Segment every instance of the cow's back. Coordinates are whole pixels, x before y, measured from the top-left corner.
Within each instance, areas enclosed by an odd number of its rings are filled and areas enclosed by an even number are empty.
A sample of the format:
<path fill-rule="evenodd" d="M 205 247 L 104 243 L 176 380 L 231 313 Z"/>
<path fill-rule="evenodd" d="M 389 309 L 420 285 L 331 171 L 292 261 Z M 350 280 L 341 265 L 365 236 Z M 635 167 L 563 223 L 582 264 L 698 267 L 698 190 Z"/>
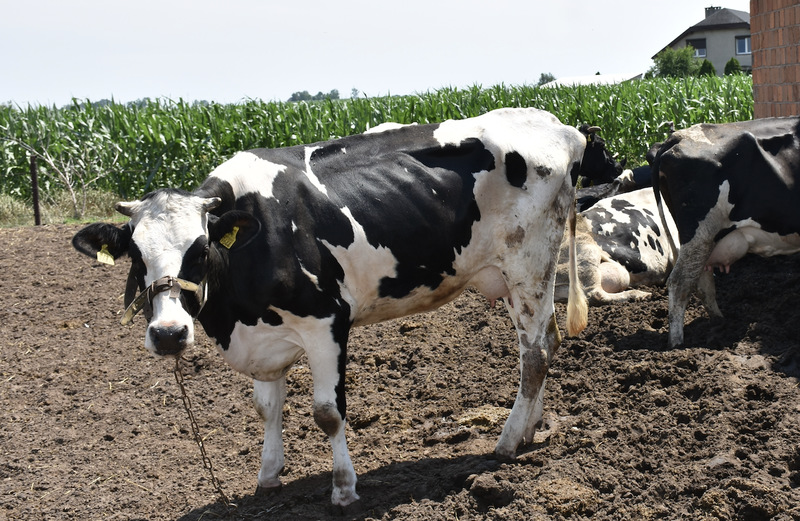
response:
<path fill-rule="evenodd" d="M 586 139 L 575 129 L 561 124 L 552 114 L 534 109 L 506 109 L 465 120 L 453 120 L 438 124 L 405 126 L 383 132 L 282 149 L 261 149 L 241 153 L 215 170 L 200 192 L 226 198 L 220 212 L 235 207 L 251 212 L 263 219 L 269 242 L 283 246 L 283 273 L 301 278 L 311 276 L 324 288 L 342 288 L 341 296 L 352 306 L 355 323 L 368 323 L 437 307 L 456 296 L 483 268 L 497 263 L 509 249 L 534 248 L 539 236 L 561 234 L 571 194 L 571 177 L 577 175 Z M 558 214 L 558 227 L 549 226 L 545 214 Z M 533 254 L 545 258 L 550 252 Z"/>

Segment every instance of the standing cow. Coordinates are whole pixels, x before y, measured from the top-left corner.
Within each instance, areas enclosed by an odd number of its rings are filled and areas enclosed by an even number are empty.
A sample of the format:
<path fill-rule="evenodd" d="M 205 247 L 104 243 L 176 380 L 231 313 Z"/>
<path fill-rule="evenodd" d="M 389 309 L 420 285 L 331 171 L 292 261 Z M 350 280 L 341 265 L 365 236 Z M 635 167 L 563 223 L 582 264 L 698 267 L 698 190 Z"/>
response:
<path fill-rule="evenodd" d="M 706 310 L 711 317 L 722 317 L 716 301 L 713 274 L 715 267 L 728 272 L 731 264 L 749 252 L 764 256 L 800 252 L 800 117 L 786 117 L 714 125 L 700 124 L 674 133 L 659 148 L 653 166 L 655 195 L 658 202 L 662 196 L 675 221 L 681 249 L 675 267 L 668 280 L 669 300 L 669 344 L 674 347 L 683 343 L 684 314 L 690 294 L 696 286 Z"/>
<path fill-rule="evenodd" d="M 541 416 L 545 375 L 561 339 L 554 320 L 553 289 L 558 248 L 574 197 L 574 183 L 581 171 L 587 140 L 577 129 L 563 125 L 549 113 L 533 109 L 500 109 L 472 119 L 409 126 L 304 146 L 241 152 L 215 169 L 200 187 L 192 193 L 171 189 L 160 189 L 136 201 L 119 203 L 116 209 L 131 219 L 122 227 L 96 222 L 77 233 L 72 244 L 81 252 L 102 257 L 131 256 L 131 267 L 126 294 L 126 320 L 143 307 L 148 317 L 144 346 L 155 354 L 177 356 L 194 341 L 193 318 L 197 318 L 232 368 L 254 378 L 254 396 L 265 430 L 258 490 L 277 490 L 284 459 L 282 424 L 286 370 L 305 353 L 313 378 L 313 413 L 316 423 L 329 436 L 333 454 L 332 503 L 345 506 L 357 500 L 356 476 L 345 441 L 347 340 L 352 327 L 433 309 L 458 296 L 467 285 L 473 285 L 491 300 L 503 298 L 519 334 L 521 377 L 517 398 L 494 451 L 502 458 L 513 458 L 520 443 L 531 440 Z M 577 334 L 586 324 L 586 303 L 575 282 L 568 305 L 568 334 Z"/>
<path fill-rule="evenodd" d="M 576 228 L 576 249 L 578 276 L 590 306 L 648 298 L 651 293 L 633 288 L 641 286 L 663 285 L 675 261 L 668 236 L 664 231 L 654 193 L 651 188 L 644 188 L 599 200 L 589 208 L 579 213 Z M 559 302 L 568 302 L 568 238 L 566 234 L 561 249 L 556 284 L 555 299 Z M 666 219 L 672 237 L 677 234 L 671 216 L 667 212 Z"/>

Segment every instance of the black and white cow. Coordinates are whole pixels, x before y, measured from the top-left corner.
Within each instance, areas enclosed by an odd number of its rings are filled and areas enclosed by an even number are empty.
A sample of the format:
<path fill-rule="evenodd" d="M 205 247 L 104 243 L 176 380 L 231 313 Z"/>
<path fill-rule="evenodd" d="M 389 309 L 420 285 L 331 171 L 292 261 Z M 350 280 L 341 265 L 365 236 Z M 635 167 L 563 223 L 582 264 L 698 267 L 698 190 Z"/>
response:
<path fill-rule="evenodd" d="M 626 169 L 610 182 L 582 187 L 578 189 L 576 196 L 578 212 L 582 212 L 595 204 L 599 200 L 619 194 L 631 192 L 652 186 L 652 164 L 662 143 L 658 142 L 652 145 L 646 154 L 647 164 L 630 169 Z"/>
<path fill-rule="evenodd" d="M 77 233 L 72 244 L 81 252 L 106 258 L 128 254 L 132 261 L 126 296 L 127 318 L 143 307 L 150 315 L 144 346 L 156 355 L 178 355 L 193 342 L 193 318 L 197 318 L 232 368 L 254 378 L 256 408 L 264 420 L 265 433 L 258 487 L 261 492 L 280 488 L 279 474 L 284 465 L 282 422 L 286 370 L 305 353 L 313 378 L 313 412 L 316 423 L 329 436 L 333 454 L 332 503 L 345 506 L 357 500 L 356 477 L 345 439 L 347 337 L 352 327 L 433 309 L 458 296 L 470 284 L 493 301 L 502 297 L 517 329 L 521 355 L 521 378 L 517 398 L 494 451 L 501 458 L 513 458 L 520 443 L 531 440 L 542 413 L 542 396 L 547 370 L 561 339 L 554 319 L 553 290 L 558 249 L 570 210 L 587 140 L 577 129 L 563 125 L 548 112 L 531 109 L 501 109 L 468 120 L 409 126 L 304 146 L 241 152 L 215 169 L 200 187 L 192 193 L 170 189 L 157 190 L 138 201 L 118 203 L 117 210 L 131 218 L 122 228 L 96 222 Z M 586 301 L 575 282 L 568 307 L 567 332 L 576 335 L 586 324 Z"/>
<path fill-rule="evenodd" d="M 645 188 L 602 199 L 578 215 L 576 231 L 576 247 L 578 276 L 590 306 L 648 298 L 651 293 L 631 288 L 642 286 L 663 285 L 675 261 L 667 234 L 663 230 L 654 192 L 651 188 Z M 568 271 L 569 267 L 568 238 L 566 234 L 560 251 L 555 296 L 557 302 L 566 302 L 568 297 Z M 667 222 L 673 237 L 677 232 L 671 217 L 667 211 Z"/>
<path fill-rule="evenodd" d="M 707 312 L 712 317 L 722 317 L 716 301 L 713 271 L 716 267 L 727 272 L 731 264 L 748 253 L 768 256 L 800 252 L 800 121 L 798 117 L 764 119 L 716 125 L 703 124 L 677 131 L 660 146 L 653 165 L 653 174 L 659 176 L 654 185 L 657 201 L 662 197 L 674 218 L 681 248 L 675 267 L 668 280 L 669 300 L 670 346 L 683 344 L 684 315 L 690 294 L 696 287 Z"/>

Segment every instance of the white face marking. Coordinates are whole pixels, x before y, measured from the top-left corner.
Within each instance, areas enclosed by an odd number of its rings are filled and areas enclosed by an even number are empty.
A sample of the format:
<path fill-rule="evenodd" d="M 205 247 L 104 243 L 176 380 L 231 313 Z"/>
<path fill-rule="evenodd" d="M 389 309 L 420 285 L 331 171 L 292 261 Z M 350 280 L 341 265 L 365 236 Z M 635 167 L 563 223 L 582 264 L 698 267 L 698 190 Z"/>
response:
<path fill-rule="evenodd" d="M 223 163 L 210 173 L 210 177 L 215 177 L 228 182 L 231 186 L 236 197 L 249 193 L 258 193 L 268 198 L 274 197 L 272 190 L 272 186 L 277 175 L 285 171 L 287 166 L 267 161 L 250 152 L 239 152 L 229 160 Z"/>
<path fill-rule="evenodd" d="M 328 195 L 327 189 L 321 182 L 313 172 L 311 168 L 311 157 L 314 151 L 322 147 L 305 147 L 305 168 L 306 166 L 305 174 L 314 186 L 318 188 L 323 194 Z"/>
<path fill-rule="evenodd" d="M 170 194 L 161 192 L 146 200 L 134 203 L 134 213 L 131 220 L 134 231 L 132 239 L 142 256 L 142 260 L 146 268 L 145 285 L 149 286 L 153 281 L 165 276 L 178 276 L 185 253 L 198 237 L 207 235 L 207 215 L 204 209 L 209 200 L 193 196 Z M 169 292 L 162 292 L 153 298 L 153 317 L 148 327 L 148 332 L 145 337 L 145 347 L 152 352 L 156 352 L 150 333 L 150 328 L 176 327 L 187 326 L 187 346 L 193 342 L 193 319 L 183 307 L 179 298 L 170 298 Z"/>

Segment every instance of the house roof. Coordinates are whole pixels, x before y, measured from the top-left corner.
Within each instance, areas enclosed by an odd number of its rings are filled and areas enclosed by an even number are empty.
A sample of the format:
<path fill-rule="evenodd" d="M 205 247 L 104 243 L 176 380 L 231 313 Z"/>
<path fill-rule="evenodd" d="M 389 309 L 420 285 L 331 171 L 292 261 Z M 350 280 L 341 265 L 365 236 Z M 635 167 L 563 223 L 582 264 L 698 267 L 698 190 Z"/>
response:
<path fill-rule="evenodd" d="M 693 33 L 736 28 L 750 28 L 750 15 L 748 12 L 725 8 L 721 8 L 709 14 L 701 21 L 690 27 L 660 50 L 659 53 L 665 49 L 673 46 L 685 38 Z M 652 57 L 654 60 L 658 53 Z"/>

